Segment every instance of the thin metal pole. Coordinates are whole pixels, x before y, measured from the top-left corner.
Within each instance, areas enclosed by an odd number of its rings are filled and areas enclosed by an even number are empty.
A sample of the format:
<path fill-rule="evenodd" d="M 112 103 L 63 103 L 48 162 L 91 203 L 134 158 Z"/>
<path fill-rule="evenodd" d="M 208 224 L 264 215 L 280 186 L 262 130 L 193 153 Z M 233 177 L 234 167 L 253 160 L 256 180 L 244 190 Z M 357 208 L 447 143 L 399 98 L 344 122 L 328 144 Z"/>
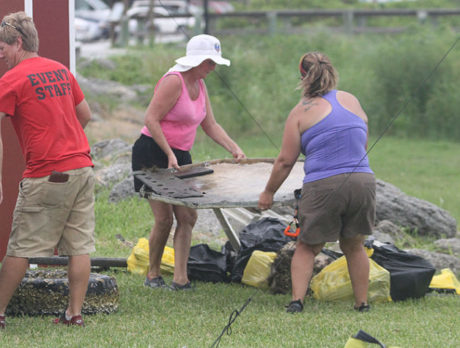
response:
<path fill-rule="evenodd" d="M 209 19 L 208 4 L 208 0 L 204 0 L 204 13 L 205 25 L 204 32 L 205 34 L 209 34 Z"/>

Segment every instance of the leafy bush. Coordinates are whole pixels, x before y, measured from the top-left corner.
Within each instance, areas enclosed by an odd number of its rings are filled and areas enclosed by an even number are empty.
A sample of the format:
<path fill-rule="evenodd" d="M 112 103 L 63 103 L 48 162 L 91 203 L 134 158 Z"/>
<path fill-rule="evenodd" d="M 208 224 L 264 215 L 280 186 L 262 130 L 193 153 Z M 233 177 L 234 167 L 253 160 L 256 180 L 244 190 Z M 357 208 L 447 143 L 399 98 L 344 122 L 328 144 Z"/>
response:
<path fill-rule="evenodd" d="M 458 103 L 452 102 L 449 97 L 439 98 L 439 89 L 446 90 L 446 86 L 453 88 L 446 93 L 458 94 L 459 89 L 452 83 L 458 80 L 459 74 L 454 68 L 454 62 L 458 53 L 452 51 L 450 56 L 438 66 L 443 56 L 455 41 L 455 37 L 449 31 L 423 30 L 418 26 L 396 40 L 392 38 L 384 41 L 375 52 L 372 60 L 375 77 L 375 95 L 379 96 L 379 108 L 371 111 L 376 121 L 375 127 L 381 132 L 393 118 L 398 117 L 390 132 L 391 134 L 421 137 L 433 136 L 432 128 L 439 129 L 439 118 L 433 117 L 436 112 L 433 107 L 443 109 L 447 114 L 458 115 Z M 436 103 L 430 99 L 436 97 Z M 451 134 L 445 134 L 449 139 Z M 430 111 L 427 110 L 430 104 Z"/>
<path fill-rule="evenodd" d="M 447 51 L 458 38 L 450 28 L 414 25 L 405 33 L 397 35 L 384 35 L 378 34 L 355 36 L 335 34 L 321 27 L 311 28 L 303 35 L 242 36 L 236 35 L 220 37 L 223 49 L 223 55 L 232 61 L 231 67 L 220 66 L 206 78 L 206 82 L 216 118 L 230 134 L 246 135 L 266 133 L 278 143 L 281 139 L 284 122 L 291 109 L 299 100 L 301 93 L 296 88 L 299 81 L 298 61 L 302 54 L 308 51 L 321 51 L 327 53 L 340 75 L 339 88 L 357 95 L 368 115 L 371 134 L 380 134 L 390 126 L 388 133 L 399 136 L 440 138 L 457 141 L 460 130 L 459 105 L 460 49 L 453 49 L 432 75 L 430 75 Z M 174 60 L 184 54 L 185 44 L 157 45 L 152 49 L 129 50 L 127 56 L 112 57 L 117 66 L 116 70 L 106 71 L 95 64 L 79 72 L 85 75 L 110 79 L 127 84 L 153 84 L 174 64 Z"/>
<path fill-rule="evenodd" d="M 460 99 L 458 96 L 458 83 L 451 80 L 447 82 L 443 80 L 437 83 L 437 88 L 433 91 L 431 96 L 426 105 L 426 114 L 427 124 L 430 125 L 426 131 L 429 138 L 436 139 L 450 139 L 456 141 L 460 138 L 459 115 L 460 111 Z"/>

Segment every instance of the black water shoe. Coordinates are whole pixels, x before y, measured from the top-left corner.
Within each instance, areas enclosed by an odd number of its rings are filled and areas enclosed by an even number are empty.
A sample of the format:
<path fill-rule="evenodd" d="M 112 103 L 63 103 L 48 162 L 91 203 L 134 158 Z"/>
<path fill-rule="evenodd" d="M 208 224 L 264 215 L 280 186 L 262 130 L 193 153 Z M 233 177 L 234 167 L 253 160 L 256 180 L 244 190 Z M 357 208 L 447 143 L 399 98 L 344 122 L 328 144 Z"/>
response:
<path fill-rule="evenodd" d="M 190 281 L 182 285 L 179 284 L 173 281 L 171 284 L 170 289 L 174 291 L 189 290 L 193 290 L 192 286 Z"/>
<path fill-rule="evenodd" d="M 168 288 L 163 279 L 161 276 L 159 276 L 152 279 L 149 279 L 147 276 L 144 284 L 144 286 L 152 288 Z"/>
<path fill-rule="evenodd" d="M 296 301 L 291 301 L 286 307 L 286 312 L 289 313 L 295 313 L 302 312 L 303 310 L 303 305 L 301 301 L 299 300 L 294 300 Z"/>
<path fill-rule="evenodd" d="M 360 306 L 354 306 L 354 310 L 361 312 L 368 312 L 370 309 L 370 305 L 366 303 L 363 302 Z"/>

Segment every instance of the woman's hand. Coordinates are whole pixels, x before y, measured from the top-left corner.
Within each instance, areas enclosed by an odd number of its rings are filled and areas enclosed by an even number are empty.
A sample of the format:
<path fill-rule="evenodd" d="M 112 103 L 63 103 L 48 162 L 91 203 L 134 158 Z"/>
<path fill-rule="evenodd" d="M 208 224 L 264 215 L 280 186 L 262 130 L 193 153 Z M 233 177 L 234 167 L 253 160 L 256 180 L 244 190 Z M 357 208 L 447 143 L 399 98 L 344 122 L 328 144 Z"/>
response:
<path fill-rule="evenodd" d="M 260 195 L 259 197 L 258 208 L 262 210 L 266 210 L 271 208 L 273 204 L 273 198 L 274 194 L 266 191 L 263 191 Z"/>
<path fill-rule="evenodd" d="M 238 147 L 237 149 L 231 152 L 234 159 L 238 160 L 245 159 L 246 157 L 246 156 L 242 150 Z"/>
<path fill-rule="evenodd" d="M 177 159 L 174 153 L 172 151 L 168 156 L 168 168 L 173 168 L 177 170 L 180 170 L 180 166 L 178 164 Z"/>

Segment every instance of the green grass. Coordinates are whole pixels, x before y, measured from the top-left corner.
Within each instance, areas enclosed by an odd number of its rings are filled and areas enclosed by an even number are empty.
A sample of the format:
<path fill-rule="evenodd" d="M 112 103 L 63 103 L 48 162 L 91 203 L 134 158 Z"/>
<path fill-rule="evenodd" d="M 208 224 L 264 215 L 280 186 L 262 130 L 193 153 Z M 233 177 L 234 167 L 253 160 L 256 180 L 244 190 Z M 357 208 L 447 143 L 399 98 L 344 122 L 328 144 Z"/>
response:
<path fill-rule="evenodd" d="M 428 295 L 424 299 L 397 303 L 375 304 L 369 313 L 354 313 L 349 302 L 327 303 L 306 299 L 304 313 L 293 315 L 285 313 L 284 306 L 290 300 L 288 295 L 274 295 L 237 284 L 220 284 L 198 283 L 194 292 L 180 293 L 148 289 L 142 286 L 143 277 L 117 271 L 116 276 L 120 290 L 119 312 L 108 315 L 102 314 L 85 317 L 87 328 L 52 327 L 51 317 L 31 318 L 8 318 L 8 329 L 0 334 L 0 346 L 6 347 L 210 347 L 228 323 L 230 314 L 235 310 L 240 310 L 250 297 L 250 302 L 233 323 L 231 335 L 223 334 L 220 347 L 343 347 L 350 336 L 364 330 L 385 343 L 402 347 L 458 347 L 460 320 L 456 309 L 460 304 L 460 297 L 436 295 Z"/>
<path fill-rule="evenodd" d="M 439 141 L 413 140 L 383 137 L 369 153 L 370 163 L 378 178 L 396 186 L 409 195 L 426 200 L 448 211 L 456 220 L 460 222 L 460 202 L 458 194 L 460 190 L 460 182 L 457 177 L 460 166 L 460 144 Z"/>
<path fill-rule="evenodd" d="M 240 310 L 250 297 L 250 302 L 233 323 L 231 335 L 223 334 L 220 347 L 343 347 L 349 337 L 362 329 L 387 344 L 402 347 L 458 347 L 460 320 L 458 314 L 460 296 L 429 294 L 423 299 L 373 305 L 370 313 L 356 313 L 351 308 L 352 302 L 326 303 L 307 298 L 304 313 L 290 316 L 284 312 L 284 305 L 290 301 L 290 295 L 276 295 L 239 284 L 216 284 L 197 282 L 195 291 L 186 293 L 155 291 L 143 287 L 143 277 L 118 269 L 107 273 L 116 277 L 120 295 L 119 308 L 116 313 L 85 316 L 86 328 L 53 327 L 50 317 L 26 317 L 8 318 L 8 329 L 0 333 L 0 347 L 210 347 L 228 323 L 231 311 Z M 455 172 L 459 165 L 460 144 L 421 141 L 383 137 L 370 153 L 371 164 L 378 178 L 393 184 L 408 194 L 439 204 L 441 197 L 444 207 L 456 218 L 460 217 L 459 184 Z M 97 252 L 92 256 L 128 257 L 132 248 L 114 237 L 119 233 L 128 241 L 135 243 L 139 237 L 147 237 L 153 221 L 148 205 L 144 200 L 137 198 L 128 199 L 117 204 L 107 203 L 108 191 L 102 191 L 97 194 L 96 215 Z M 265 137 L 238 139 L 239 144 L 252 157 L 274 157 L 278 151 Z M 201 139 L 193 151 L 194 161 L 229 157 L 219 147 Z M 280 133 L 271 140 L 277 145 L 280 141 Z M 423 244 L 428 242 L 418 237 L 417 242 Z M 172 276 L 166 275 L 167 282 Z"/>

